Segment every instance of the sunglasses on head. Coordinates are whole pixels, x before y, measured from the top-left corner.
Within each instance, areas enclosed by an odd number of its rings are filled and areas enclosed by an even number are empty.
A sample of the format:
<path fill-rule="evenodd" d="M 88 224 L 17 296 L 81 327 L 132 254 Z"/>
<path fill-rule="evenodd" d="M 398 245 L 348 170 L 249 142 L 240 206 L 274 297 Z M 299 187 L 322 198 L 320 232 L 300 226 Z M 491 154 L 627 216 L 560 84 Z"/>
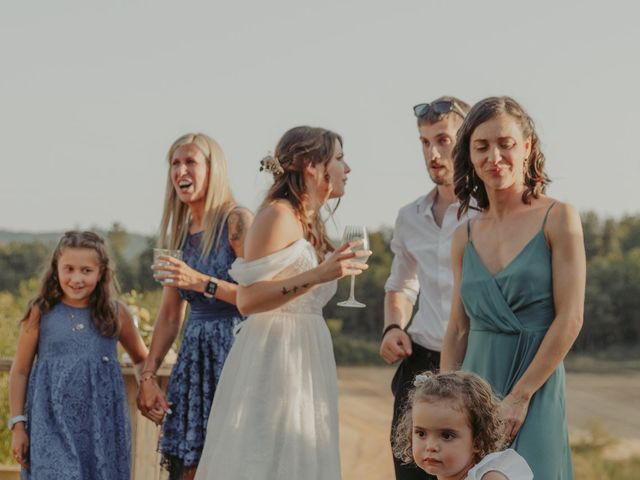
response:
<path fill-rule="evenodd" d="M 446 100 L 441 100 L 431 103 L 422 103 L 418 104 L 413 107 L 414 113 L 416 117 L 422 117 L 426 115 L 431 109 L 437 114 L 445 114 L 453 111 L 456 113 L 460 114 L 456 107 L 457 106 L 454 101 Z"/>

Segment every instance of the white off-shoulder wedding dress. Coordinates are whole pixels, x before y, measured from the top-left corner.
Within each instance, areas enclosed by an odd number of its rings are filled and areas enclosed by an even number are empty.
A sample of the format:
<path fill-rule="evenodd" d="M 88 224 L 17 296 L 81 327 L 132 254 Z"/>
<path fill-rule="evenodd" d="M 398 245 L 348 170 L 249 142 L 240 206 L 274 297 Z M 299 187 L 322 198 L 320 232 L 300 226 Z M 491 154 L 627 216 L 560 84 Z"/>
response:
<path fill-rule="evenodd" d="M 317 286 L 308 292 L 277 309 L 252 315 L 242 324 L 226 362 L 215 394 L 207 429 L 206 440 L 195 480 L 337 480 L 341 479 L 339 451 L 336 368 L 330 334 L 322 315 L 322 308 L 336 292 L 336 281 Z M 240 258 L 235 261 L 229 273 L 239 284 L 246 285 L 265 280 L 288 278 L 313 268 L 318 264 L 315 250 L 307 240 L 300 239 L 288 247 L 265 257 L 248 262 Z"/>

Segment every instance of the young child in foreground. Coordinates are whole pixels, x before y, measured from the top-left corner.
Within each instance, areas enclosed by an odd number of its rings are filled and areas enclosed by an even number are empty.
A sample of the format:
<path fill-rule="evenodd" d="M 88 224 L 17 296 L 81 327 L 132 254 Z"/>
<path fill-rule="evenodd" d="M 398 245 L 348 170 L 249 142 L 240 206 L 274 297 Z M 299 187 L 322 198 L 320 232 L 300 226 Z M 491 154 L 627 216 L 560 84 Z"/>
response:
<path fill-rule="evenodd" d="M 436 374 L 428 372 L 416 376 L 413 389 L 410 393 L 405 411 L 394 434 L 394 454 L 407 463 L 415 462 L 421 469 L 441 480 L 533 480 L 533 473 L 523 458 L 512 449 L 501 450 L 505 444 L 504 426 L 499 413 L 499 401 L 493 394 L 490 386 L 476 374 L 461 371 Z"/>
<path fill-rule="evenodd" d="M 59 479 L 130 480 L 130 433 L 126 394 L 116 350 L 118 340 L 136 364 L 141 365 L 148 352 L 126 307 L 115 300 L 114 273 L 103 239 L 94 233 L 73 231 L 64 234 L 51 256 L 37 295 L 29 304 L 20 325 L 20 333 L 9 381 L 13 456 L 23 467 L 21 476 L 23 480 L 40 480 Z"/>

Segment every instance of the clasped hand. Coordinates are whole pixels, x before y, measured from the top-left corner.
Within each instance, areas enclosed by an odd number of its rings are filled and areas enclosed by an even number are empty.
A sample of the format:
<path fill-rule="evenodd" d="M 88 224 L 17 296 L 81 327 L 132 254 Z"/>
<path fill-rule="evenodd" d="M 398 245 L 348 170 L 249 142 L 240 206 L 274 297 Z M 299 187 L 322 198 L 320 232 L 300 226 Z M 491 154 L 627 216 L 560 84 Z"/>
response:
<path fill-rule="evenodd" d="M 171 413 L 170 406 L 164 394 L 155 381 L 149 380 L 140 384 L 137 397 L 137 405 L 142 415 L 153 421 L 156 425 L 160 425 L 164 419 L 165 414 Z"/>
<path fill-rule="evenodd" d="M 328 256 L 317 268 L 321 283 L 332 281 L 351 275 L 359 275 L 369 267 L 365 262 L 372 253 L 370 250 L 360 250 L 354 251 L 353 248 L 362 245 L 362 240 L 349 242 L 342 245 Z"/>

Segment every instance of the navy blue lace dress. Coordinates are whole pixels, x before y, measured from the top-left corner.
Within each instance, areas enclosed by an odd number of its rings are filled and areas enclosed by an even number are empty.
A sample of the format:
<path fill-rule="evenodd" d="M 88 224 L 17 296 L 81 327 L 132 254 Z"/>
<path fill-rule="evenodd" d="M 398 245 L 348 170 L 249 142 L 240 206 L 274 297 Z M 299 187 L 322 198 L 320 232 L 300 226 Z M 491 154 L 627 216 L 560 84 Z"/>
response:
<path fill-rule="evenodd" d="M 206 429 L 211 406 L 221 371 L 234 339 L 234 329 L 243 319 L 235 306 L 220 300 L 206 298 L 203 294 L 188 290 L 179 290 L 180 296 L 188 302 L 190 309 L 177 359 L 170 378 L 167 393 L 168 400 L 172 405 L 172 413 L 166 416 L 160 441 L 160 450 L 163 455 L 163 464 L 169 470 L 171 479 L 179 479 L 184 468 L 194 467 L 198 464 L 206 436 Z M 229 275 L 228 271 L 236 256 L 228 241 L 228 232 L 225 226 L 218 245 L 206 259 L 200 260 L 202 233 L 189 234 L 183 246 L 183 260 L 194 269 L 222 280 L 235 283 Z"/>
<path fill-rule="evenodd" d="M 26 411 L 29 419 L 27 427 L 30 440 L 29 457 L 30 471 L 22 470 L 22 480 L 130 480 L 130 428 L 124 383 L 116 354 L 117 339 L 102 336 L 92 324 L 89 308 L 77 308 L 59 303 L 41 318 L 36 361 L 32 369 L 28 386 Z"/>

